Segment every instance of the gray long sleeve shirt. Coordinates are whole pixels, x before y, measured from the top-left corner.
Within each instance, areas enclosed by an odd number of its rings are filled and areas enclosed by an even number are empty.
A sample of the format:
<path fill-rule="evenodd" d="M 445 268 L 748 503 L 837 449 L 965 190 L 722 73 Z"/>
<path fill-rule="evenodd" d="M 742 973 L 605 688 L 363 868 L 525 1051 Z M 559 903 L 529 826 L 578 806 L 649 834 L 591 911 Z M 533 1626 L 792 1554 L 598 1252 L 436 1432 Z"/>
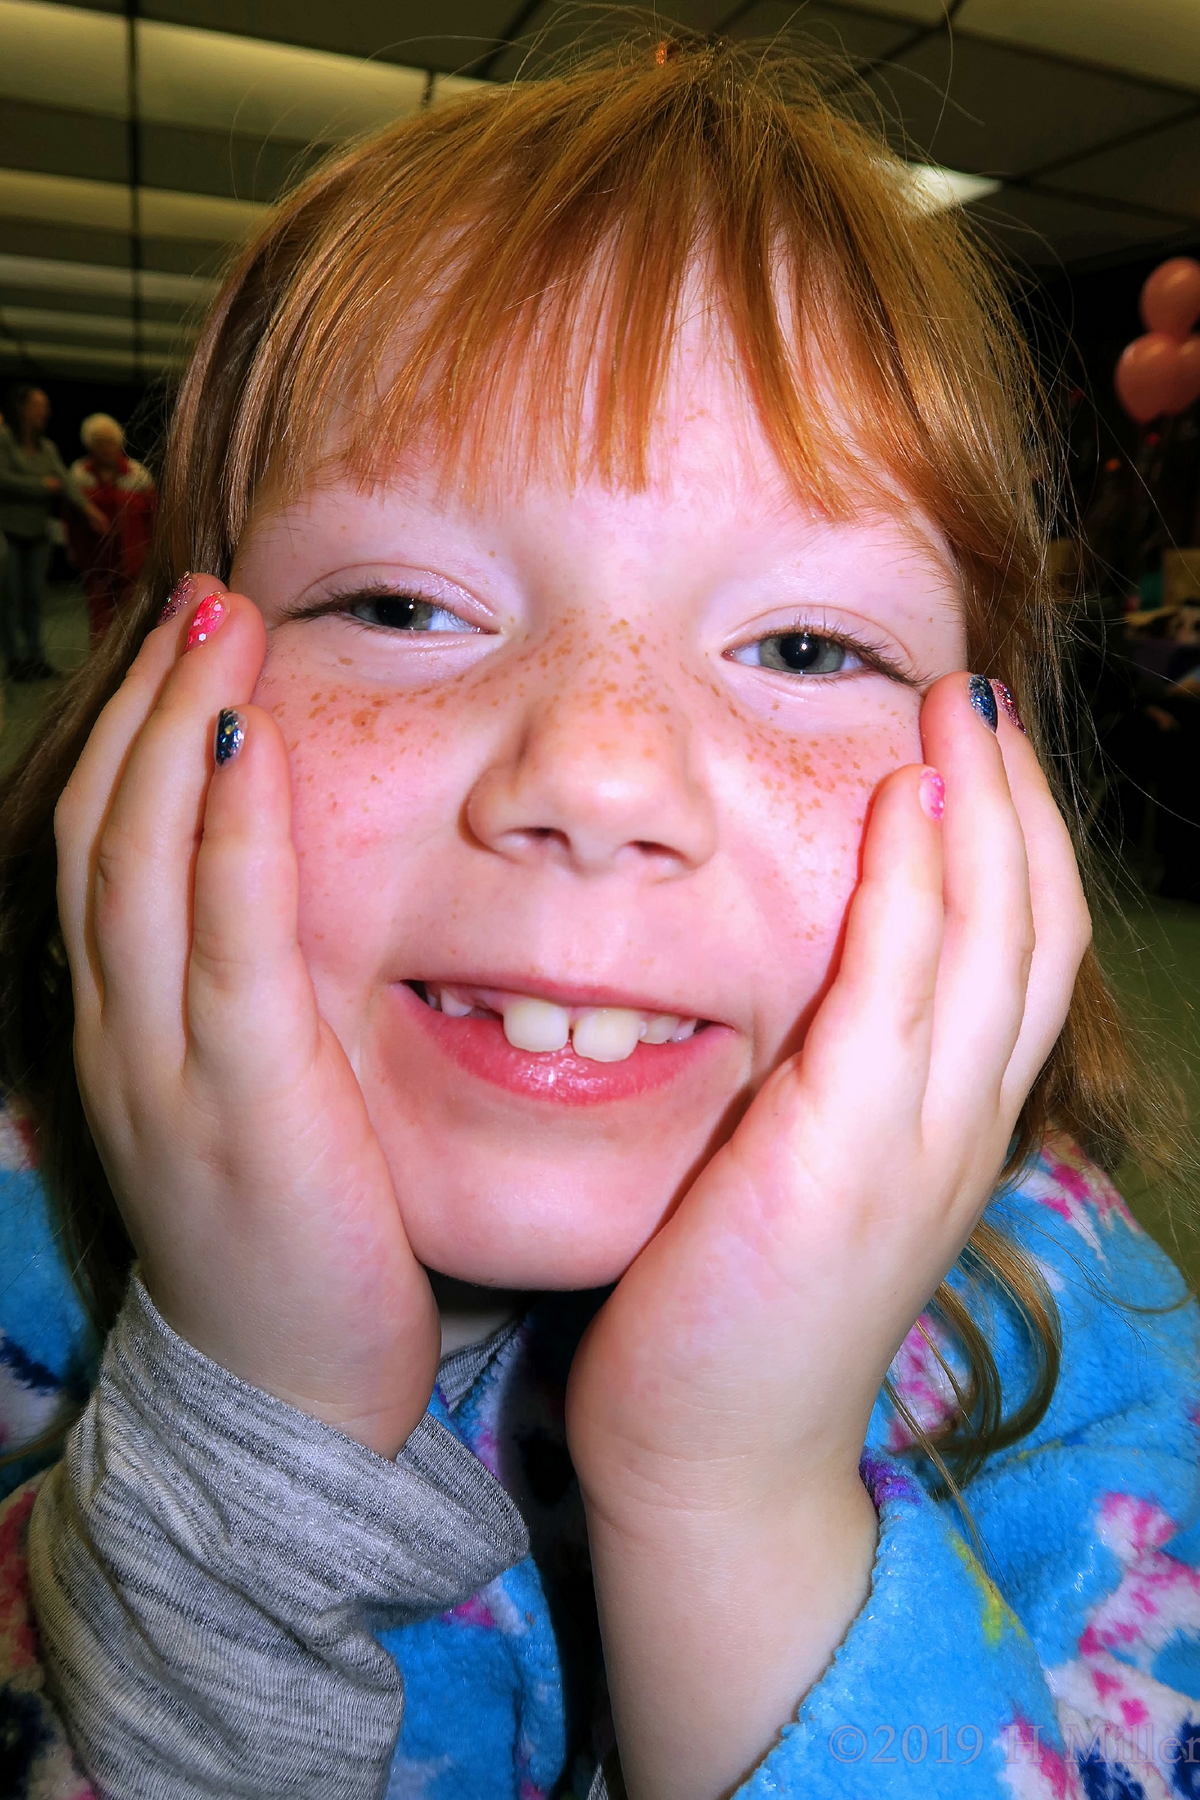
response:
<path fill-rule="evenodd" d="M 51 439 L 42 437 L 34 450 L 27 449 L 5 424 L 0 423 L 0 534 L 35 539 L 44 536 L 48 519 L 58 497 L 45 488 L 46 477 L 56 478 L 61 484 L 64 497 L 76 507 L 84 504 L 83 490 L 75 477 L 65 466 L 57 448 Z"/>
<path fill-rule="evenodd" d="M 29 1528 L 30 1575 L 48 1680 L 73 1742 L 103 1800 L 375 1800 L 384 1792 L 404 1708 L 401 1676 L 372 1630 L 431 1617 L 467 1599 L 529 1552 L 529 1533 L 515 1502 L 471 1450 L 427 1413 L 394 1463 L 227 1372 L 168 1328 L 136 1277 L 105 1352 L 97 1387 L 63 1458 L 42 1485 Z M 468 1389 L 506 1334 L 444 1360 L 438 1384 L 451 1406 Z M 605 1800 L 602 1773 L 591 1787 L 592 1800 Z"/>

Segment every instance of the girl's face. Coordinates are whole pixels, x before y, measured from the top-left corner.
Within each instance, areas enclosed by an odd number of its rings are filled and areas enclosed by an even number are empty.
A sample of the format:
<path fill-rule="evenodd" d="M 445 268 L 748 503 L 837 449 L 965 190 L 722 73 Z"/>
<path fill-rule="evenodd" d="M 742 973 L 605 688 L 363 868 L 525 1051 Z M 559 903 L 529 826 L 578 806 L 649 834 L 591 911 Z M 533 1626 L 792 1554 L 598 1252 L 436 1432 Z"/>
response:
<path fill-rule="evenodd" d="M 507 1287 L 588 1287 L 619 1276 L 775 1065 L 798 1047 L 834 966 L 873 788 L 895 766 L 922 758 L 917 722 L 923 687 L 965 662 L 960 590 L 936 533 L 907 507 L 831 523 L 797 504 L 723 359 L 692 344 L 678 359 L 656 441 L 652 482 L 641 492 L 539 479 L 469 503 L 452 475 L 410 462 L 376 490 L 332 479 L 253 523 L 237 557 L 231 585 L 254 598 L 267 620 L 270 647 L 256 698 L 279 720 L 291 757 L 303 940 L 321 1008 L 352 1060 L 392 1170 L 415 1253 L 437 1271 Z M 560 1043 L 567 1030 L 618 1061 L 511 1044 Z"/>

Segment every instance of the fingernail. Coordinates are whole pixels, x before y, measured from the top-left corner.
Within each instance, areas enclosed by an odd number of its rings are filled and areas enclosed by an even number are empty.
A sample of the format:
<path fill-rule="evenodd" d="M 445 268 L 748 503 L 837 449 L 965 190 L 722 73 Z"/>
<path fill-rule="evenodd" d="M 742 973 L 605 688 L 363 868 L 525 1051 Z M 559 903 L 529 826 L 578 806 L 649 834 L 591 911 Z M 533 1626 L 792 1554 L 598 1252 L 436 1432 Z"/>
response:
<path fill-rule="evenodd" d="M 219 595 L 214 592 L 205 597 L 201 602 L 193 618 L 188 632 L 185 649 L 189 650 L 207 641 L 223 623 L 228 610 Z"/>
<path fill-rule="evenodd" d="M 942 776 L 935 769 L 927 768 L 922 773 L 919 783 L 919 798 L 922 809 L 933 822 L 941 821 L 944 812 L 945 786 Z"/>
<path fill-rule="evenodd" d="M 243 747 L 245 736 L 245 724 L 241 715 L 234 709 L 223 709 L 218 715 L 214 740 L 214 763 L 219 767 L 236 757 Z"/>
<path fill-rule="evenodd" d="M 175 617 L 185 607 L 188 602 L 195 577 L 191 571 L 184 573 L 175 584 L 159 617 L 159 623 L 165 622 Z"/>
<path fill-rule="evenodd" d="M 995 734 L 998 724 L 998 714 L 996 698 L 989 680 L 979 675 L 970 675 L 968 692 L 971 705 L 988 729 Z"/>
<path fill-rule="evenodd" d="M 1002 709 L 1008 719 L 1023 735 L 1027 733 L 1014 699 L 1010 690 L 1004 682 L 997 680 L 993 680 L 992 687 Z"/>

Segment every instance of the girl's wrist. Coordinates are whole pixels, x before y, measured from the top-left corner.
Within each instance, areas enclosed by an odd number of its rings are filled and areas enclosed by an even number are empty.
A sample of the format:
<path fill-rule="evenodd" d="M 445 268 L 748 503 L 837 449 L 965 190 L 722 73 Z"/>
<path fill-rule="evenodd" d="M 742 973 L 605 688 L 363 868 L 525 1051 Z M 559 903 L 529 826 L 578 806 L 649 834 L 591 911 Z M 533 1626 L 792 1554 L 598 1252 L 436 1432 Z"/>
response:
<path fill-rule="evenodd" d="M 681 1469 L 675 1461 L 668 1469 L 644 1463 L 634 1474 L 627 1469 L 611 1470 L 607 1478 L 581 1479 L 580 1486 L 590 1530 L 673 1555 L 684 1541 L 697 1553 L 705 1544 L 728 1545 L 731 1533 L 748 1541 L 758 1537 L 773 1541 L 802 1517 L 809 1525 L 823 1516 L 856 1515 L 866 1518 L 862 1503 L 875 1515 L 859 1473 L 860 1450 L 826 1460 L 799 1452 L 761 1462 L 738 1458 L 726 1463 L 693 1463 Z"/>

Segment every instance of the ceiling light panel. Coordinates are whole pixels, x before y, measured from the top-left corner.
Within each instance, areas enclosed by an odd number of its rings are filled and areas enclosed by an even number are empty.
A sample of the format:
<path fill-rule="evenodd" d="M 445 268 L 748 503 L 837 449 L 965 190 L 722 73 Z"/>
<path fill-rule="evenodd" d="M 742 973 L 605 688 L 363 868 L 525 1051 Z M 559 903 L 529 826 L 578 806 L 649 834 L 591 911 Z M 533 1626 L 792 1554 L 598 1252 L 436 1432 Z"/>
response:
<path fill-rule="evenodd" d="M 113 342 L 133 345 L 136 334 L 141 341 L 185 355 L 194 334 L 170 322 L 142 320 L 135 324 L 131 318 L 54 310 L 4 303 L 2 307 L 4 325 L 13 332 L 23 336 L 28 334 Z"/>
<path fill-rule="evenodd" d="M 908 174 L 914 194 L 923 209 L 932 212 L 944 211 L 957 205 L 965 205 L 996 193 L 1002 184 L 997 180 L 935 165 L 915 164 L 908 165 Z"/>
<path fill-rule="evenodd" d="M 100 295 L 121 298 L 132 296 L 135 277 L 130 269 L 96 264 L 0 253 L 0 287 L 67 293 Z M 137 283 L 143 298 L 150 301 L 191 306 L 203 305 L 216 294 L 218 283 L 199 277 L 142 270 Z"/>
<path fill-rule="evenodd" d="M 358 61 L 330 53 L 150 21 L 139 26 L 141 108 L 147 119 L 261 137 L 280 136 L 300 142 L 336 139 L 377 128 L 420 110 L 427 82 L 424 71 L 375 61 Z"/>
<path fill-rule="evenodd" d="M 132 227 L 131 190 L 120 184 L 0 169 L 0 217 L 128 233 Z M 193 240 L 216 244 L 237 240 L 249 234 L 267 208 L 250 202 L 165 190 L 141 189 L 141 228 L 143 236 Z"/>
<path fill-rule="evenodd" d="M 125 24 L 120 16 L 68 6 L 37 4 L 32 0 L 0 0 L 0 95 L 6 98 L 83 110 L 123 118 L 127 100 Z"/>
<path fill-rule="evenodd" d="M 428 80 L 423 70 L 143 19 L 138 25 L 140 114 L 148 121 L 261 137 L 279 136 L 297 142 L 338 139 L 373 129 L 420 109 Z M 29 0 L 0 0 L 0 97 L 125 118 L 127 110 L 126 23 L 117 15 Z"/>
<path fill-rule="evenodd" d="M 31 340 L 13 333 L 5 335 L 0 313 L 0 361 L 25 372 L 31 365 L 48 373 L 57 372 L 77 377 L 99 373 L 116 378 L 130 378 L 138 371 L 176 372 L 181 368 L 184 359 L 171 353 L 145 350 L 135 359 L 132 350 L 97 345 L 73 346 L 49 341 Z"/>

